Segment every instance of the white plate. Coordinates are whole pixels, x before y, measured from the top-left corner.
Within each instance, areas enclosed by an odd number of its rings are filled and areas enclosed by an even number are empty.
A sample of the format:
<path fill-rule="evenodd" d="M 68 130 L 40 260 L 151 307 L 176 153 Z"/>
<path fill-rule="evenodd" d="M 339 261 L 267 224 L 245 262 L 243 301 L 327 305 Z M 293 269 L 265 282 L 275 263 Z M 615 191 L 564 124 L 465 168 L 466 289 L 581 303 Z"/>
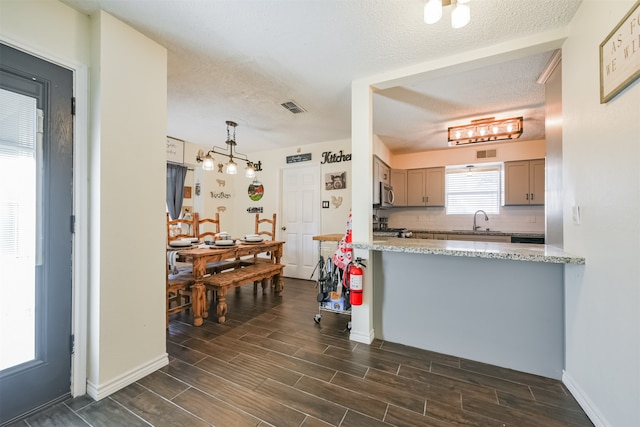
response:
<path fill-rule="evenodd" d="M 260 236 L 251 235 L 249 236 L 245 236 L 244 241 L 249 242 L 262 242 L 264 239 Z"/>
<path fill-rule="evenodd" d="M 194 243 L 199 242 L 199 238 L 193 237 L 191 238 L 185 238 L 181 239 L 192 243 Z"/>
<path fill-rule="evenodd" d="M 169 245 L 175 247 L 183 247 L 190 246 L 193 244 L 189 241 L 180 239 L 181 240 L 174 240 L 169 242 Z"/>
<path fill-rule="evenodd" d="M 246 244 L 258 244 L 263 243 L 263 240 L 249 240 L 243 239 L 242 242 Z"/>
<path fill-rule="evenodd" d="M 233 240 L 217 240 L 213 243 L 217 246 L 233 246 L 235 243 L 235 241 Z"/>

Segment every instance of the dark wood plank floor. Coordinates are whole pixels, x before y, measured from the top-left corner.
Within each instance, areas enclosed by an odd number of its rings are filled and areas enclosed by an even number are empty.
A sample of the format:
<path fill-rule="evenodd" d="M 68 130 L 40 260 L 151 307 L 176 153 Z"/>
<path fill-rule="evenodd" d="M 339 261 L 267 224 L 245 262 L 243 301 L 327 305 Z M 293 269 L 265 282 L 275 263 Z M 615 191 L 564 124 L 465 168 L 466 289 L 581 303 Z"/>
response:
<path fill-rule="evenodd" d="M 99 402 L 86 397 L 71 399 L 21 421 L 16 426 L 264 426 L 367 426 L 546 426 L 593 426 L 563 385 L 557 381 L 450 356 L 377 340 L 370 345 L 351 342 L 345 329 L 348 316 L 324 312 L 319 326 L 312 320 L 317 311 L 315 283 L 309 281 L 286 279 L 283 297 L 260 294 L 254 297 L 251 284 L 228 296 L 229 312 L 226 323 L 221 325 L 209 320 L 200 328 L 191 327 L 188 314 L 178 314 L 172 318 L 167 334 L 167 350 L 170 356 L 169 365 Z"/>

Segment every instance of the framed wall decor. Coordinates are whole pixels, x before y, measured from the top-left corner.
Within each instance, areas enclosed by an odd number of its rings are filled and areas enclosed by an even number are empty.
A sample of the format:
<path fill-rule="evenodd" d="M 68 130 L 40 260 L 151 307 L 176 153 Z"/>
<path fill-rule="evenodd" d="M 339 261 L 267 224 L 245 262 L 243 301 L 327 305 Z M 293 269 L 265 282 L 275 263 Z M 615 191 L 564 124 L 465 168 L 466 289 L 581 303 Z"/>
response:
<path fill-rule="evenodd" d="M 599 46 L 600 61 L 600 103 L 605 103 L 609 101 L 640 77 L 640 0 L 638 0 L 631 9 Z"/>
<path fill-rule="evenodd" d="M 325 173 L 325 190 L 341 190 L 347 188 L 346 172 L 336 172 L 332 173 Z"/>
<path fill-rule="evenodd" d="M 167 137 L 166 144 L 166 151 L 167 161 L 180 164 L 184 164 L 184 141 L 171 137 Z"/>

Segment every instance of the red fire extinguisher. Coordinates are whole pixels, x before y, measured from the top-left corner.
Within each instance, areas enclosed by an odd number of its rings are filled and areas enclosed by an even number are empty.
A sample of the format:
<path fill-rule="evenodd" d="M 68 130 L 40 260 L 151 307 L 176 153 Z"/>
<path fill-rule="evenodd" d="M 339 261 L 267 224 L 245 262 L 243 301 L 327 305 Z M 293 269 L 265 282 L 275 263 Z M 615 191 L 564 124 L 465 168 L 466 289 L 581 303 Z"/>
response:
<path fill-rule="evenodd" d="M 356 258 L 356 260 L 351 263 L 348 268 L 350 295 L 350 305 L 362 305 L 363 297 L 363 270 L 366 266 L 361 258 Z"/>

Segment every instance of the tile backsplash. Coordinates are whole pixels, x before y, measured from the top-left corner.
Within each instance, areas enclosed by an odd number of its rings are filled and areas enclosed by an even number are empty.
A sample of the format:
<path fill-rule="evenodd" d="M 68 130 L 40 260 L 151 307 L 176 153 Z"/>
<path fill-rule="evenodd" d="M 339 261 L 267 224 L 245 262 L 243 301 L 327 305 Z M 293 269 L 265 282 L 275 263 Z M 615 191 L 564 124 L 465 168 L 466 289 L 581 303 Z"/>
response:
<path fill-rule="evenodd" d="M 388 218 L 388 227 L 395 228 L 407 228 L 411 230 L 432 230 L 436 231 L 461 230 L 472 230 L 473 222 L 473 215 L 446 215 L 444 207 L 431 207 L 417 208 L 398 208 L 374 210 L 373 213 L 382 218 Z M 499 214 L 488 214 L 489 222 L 484 221 L 482 214 L 477 214 L 477 224 L 483 230 L 487 228 L 498 231 L 509 232 L 526 232 L 545 233 L 545 211 L 544 206 L 508 206 L 500 208 Z"/>

